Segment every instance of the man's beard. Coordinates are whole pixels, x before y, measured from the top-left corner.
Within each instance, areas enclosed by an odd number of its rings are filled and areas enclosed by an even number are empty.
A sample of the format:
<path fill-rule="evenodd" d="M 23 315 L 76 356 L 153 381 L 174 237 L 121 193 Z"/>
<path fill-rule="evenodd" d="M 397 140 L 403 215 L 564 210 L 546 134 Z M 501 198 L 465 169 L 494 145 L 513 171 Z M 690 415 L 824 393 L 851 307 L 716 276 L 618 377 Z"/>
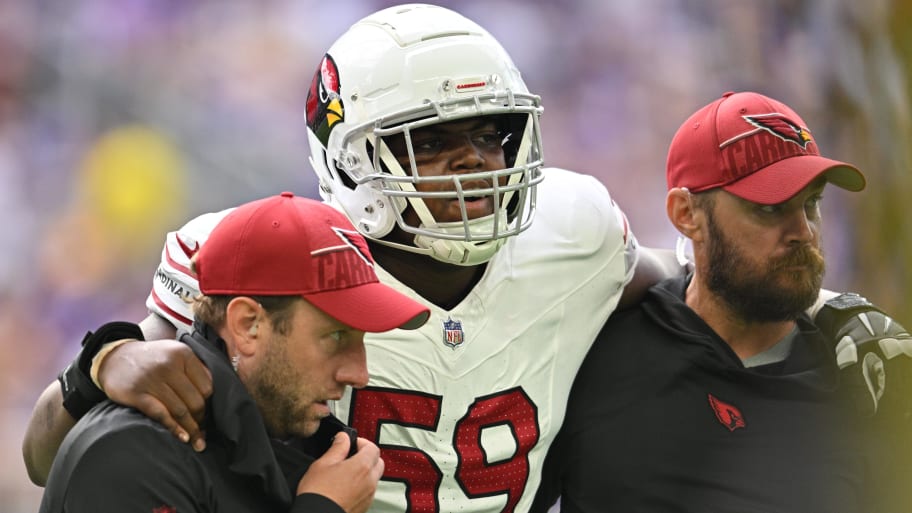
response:
<path fill-rule="evenodd" d="M 314 433 L 306 427 L 307 411 L 301 407 L 304 399 L 294 386 L 304 377 L 291 365 L 287 352 L 287 341 L 281 335 L 274 335 L 258 368 L 252 372 L 245 384 L 250 394 L 255 401 L 271 436 L 282 438 L 292 435 L 309 436 Z"/>
<path fill-rule="evenodd" d="M 821 250 L 809 245 L 802 245 L 783 257 L 772 260 L 760 268 L 746 257 L 743 251 L 738 248 L 718 228 L 711 213 L 707 211 L 710 237 L 709 246 L 709 261 L 701 272 L 705 277 L 707 288 L 722 299 L 740 319 L 750 322 L 777 322 L 794 320 L 817 300 L 825 271 L 825 263 Z M 806 268 L 799 272 L 787 271 L 783 269 L 793 266 L 802 266 Z M 782 284 L 783 280 L 788 282 L 788 287 Z"/>

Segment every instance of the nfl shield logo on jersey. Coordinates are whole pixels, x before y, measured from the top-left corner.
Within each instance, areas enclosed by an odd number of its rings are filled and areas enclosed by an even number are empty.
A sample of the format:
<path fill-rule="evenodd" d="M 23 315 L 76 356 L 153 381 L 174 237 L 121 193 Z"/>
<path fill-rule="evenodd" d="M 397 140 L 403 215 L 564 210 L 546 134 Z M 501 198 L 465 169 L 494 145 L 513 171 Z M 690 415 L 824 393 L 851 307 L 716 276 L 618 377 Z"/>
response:
<path fill-rule="evenodd" d="M 455 321 L 448 317 L 446 321 L 443 322 L 443 338 L 444 344 L 454 349 L 464 342 L 464 334 L 461 323 L 460 321 Z"/>

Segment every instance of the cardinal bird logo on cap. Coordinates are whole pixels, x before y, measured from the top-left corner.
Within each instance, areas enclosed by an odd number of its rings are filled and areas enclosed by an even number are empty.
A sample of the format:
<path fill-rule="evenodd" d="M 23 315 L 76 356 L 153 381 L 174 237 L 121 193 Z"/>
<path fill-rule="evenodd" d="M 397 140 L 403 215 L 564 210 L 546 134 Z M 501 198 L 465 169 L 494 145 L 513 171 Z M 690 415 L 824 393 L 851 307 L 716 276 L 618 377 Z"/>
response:
<path fill-rule="evenodd" d="M 339 249 L 351 249 L 355 251 L 361 260 L 369 266 L 373 268 L 373 261 L 371 257 L 367 243 L 361 234 L 356 231 L 335 227 L 331 227 L 333 231 L 346 246 L 338 246 L 334 248 L 327 248 L 314 253 L 324 252 L 328 250 Z"/>
<path fill-rule="evenodd" d="M 738 408 L 730 404 L 724 402 L 715 397 L 711 394 L 708 394 L 709 403 L 713 410 L 718 421 L 730 431 L 740 428 L 746 427 L 745 419 Z"/>
<path fill-rule="evenodd" d="M 742 116 L 747 122 L 774 135 L 784 140 L 792 142 L 806 149 L 808 144 L 813 141 L 809 130 L 799 125 L 783 115 L 778 113 L 771 113 L 762 115 Z"/>
<path fill-rule="evenodd" d="M 344 120 L 344 108 L 340 93 L 340 83 L 338 69 L 332 57 L 326 53 L 314 75 L 306 100 L 306 120 L 309 127 L 316 135 L 324 146 L 328 143 L 329 135 L 334 125 L 339 122 Z"/>

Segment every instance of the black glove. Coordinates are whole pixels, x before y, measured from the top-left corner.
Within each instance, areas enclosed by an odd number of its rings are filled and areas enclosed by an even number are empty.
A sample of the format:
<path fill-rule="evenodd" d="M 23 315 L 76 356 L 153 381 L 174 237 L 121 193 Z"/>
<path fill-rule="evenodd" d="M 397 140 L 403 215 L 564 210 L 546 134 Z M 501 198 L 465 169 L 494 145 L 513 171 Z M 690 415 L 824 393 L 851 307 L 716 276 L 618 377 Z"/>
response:
<path fill-rule="evenodd" d="M 907 367 L 896 371 L 912 372 L 912 337 L 906 329 L 863 297 L 853 293 L 845 293 L 826 302 L 816 317 L 815 322 L 824 335 L 835 343 L 837 365 L 842 369 L 843 381 L 842 385 L 853 398 L 861 413 L 866 417 L 875 416 L 889 384 L 894 397 L 906 395 L 912 400 L 912 390 L 892 389 L 897 387 L 891 382 L 904 383 L 911 378 L 907 375 L 898 374 L 888 382 L 888 369 L 895 367 Z M 912 404 L 911 400 L 901 402 L 905 404 Z"/>

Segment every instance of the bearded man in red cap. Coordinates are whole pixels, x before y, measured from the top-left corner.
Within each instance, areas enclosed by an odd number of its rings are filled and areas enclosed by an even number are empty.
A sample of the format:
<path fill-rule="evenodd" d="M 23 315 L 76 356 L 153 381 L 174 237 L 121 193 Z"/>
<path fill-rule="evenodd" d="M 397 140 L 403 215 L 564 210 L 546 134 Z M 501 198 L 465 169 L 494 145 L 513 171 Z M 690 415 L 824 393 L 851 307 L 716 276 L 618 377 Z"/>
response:
<path fill-rule="evenodd" d="M 890 390 L 884 390 L 882 362 L 879 372 L 872 353 L 864 358 L 866 382 L 855 388 L 839 370 L 852 356 L 832 349 L 832 319 L 866 302 L 852 293 L 832 300 L 817 319 L 819 331 L 805 313 L 818 299 L 823 275 L 820 202 L 827 183 L 855 192 L 865 188 L 865 177 L 852 165 L 822 157 L 805 122 L 790 107 L 758 93 L 728 93 L 695 113 L 681 125 L 670 146 L 667 165 L 667 212 L 671 223 L 692 243 L 696 269 L 690 276 L 666 280 L 651 288 L 642 304 L 609 318 L 578 374 L 571 392 L 564 425 L 550 451 L 533 511 L 546 511 L 560 495 L 561 512 L 637 511 L 662 512 L 835 512 L 906 511 L 909 503 L 895 500 L 912 462 L 890 463 L 891 453 L 909 445 L 908 372 L 890 372 Z M 896 330 L 891 343 L 881 345 L 888 359 L 909 334 Z M 868 326 L 889 324 L 889 318 L 871 311 L 863 317 Z M 881 430 L 891 417 L 892 431 Z"/>

